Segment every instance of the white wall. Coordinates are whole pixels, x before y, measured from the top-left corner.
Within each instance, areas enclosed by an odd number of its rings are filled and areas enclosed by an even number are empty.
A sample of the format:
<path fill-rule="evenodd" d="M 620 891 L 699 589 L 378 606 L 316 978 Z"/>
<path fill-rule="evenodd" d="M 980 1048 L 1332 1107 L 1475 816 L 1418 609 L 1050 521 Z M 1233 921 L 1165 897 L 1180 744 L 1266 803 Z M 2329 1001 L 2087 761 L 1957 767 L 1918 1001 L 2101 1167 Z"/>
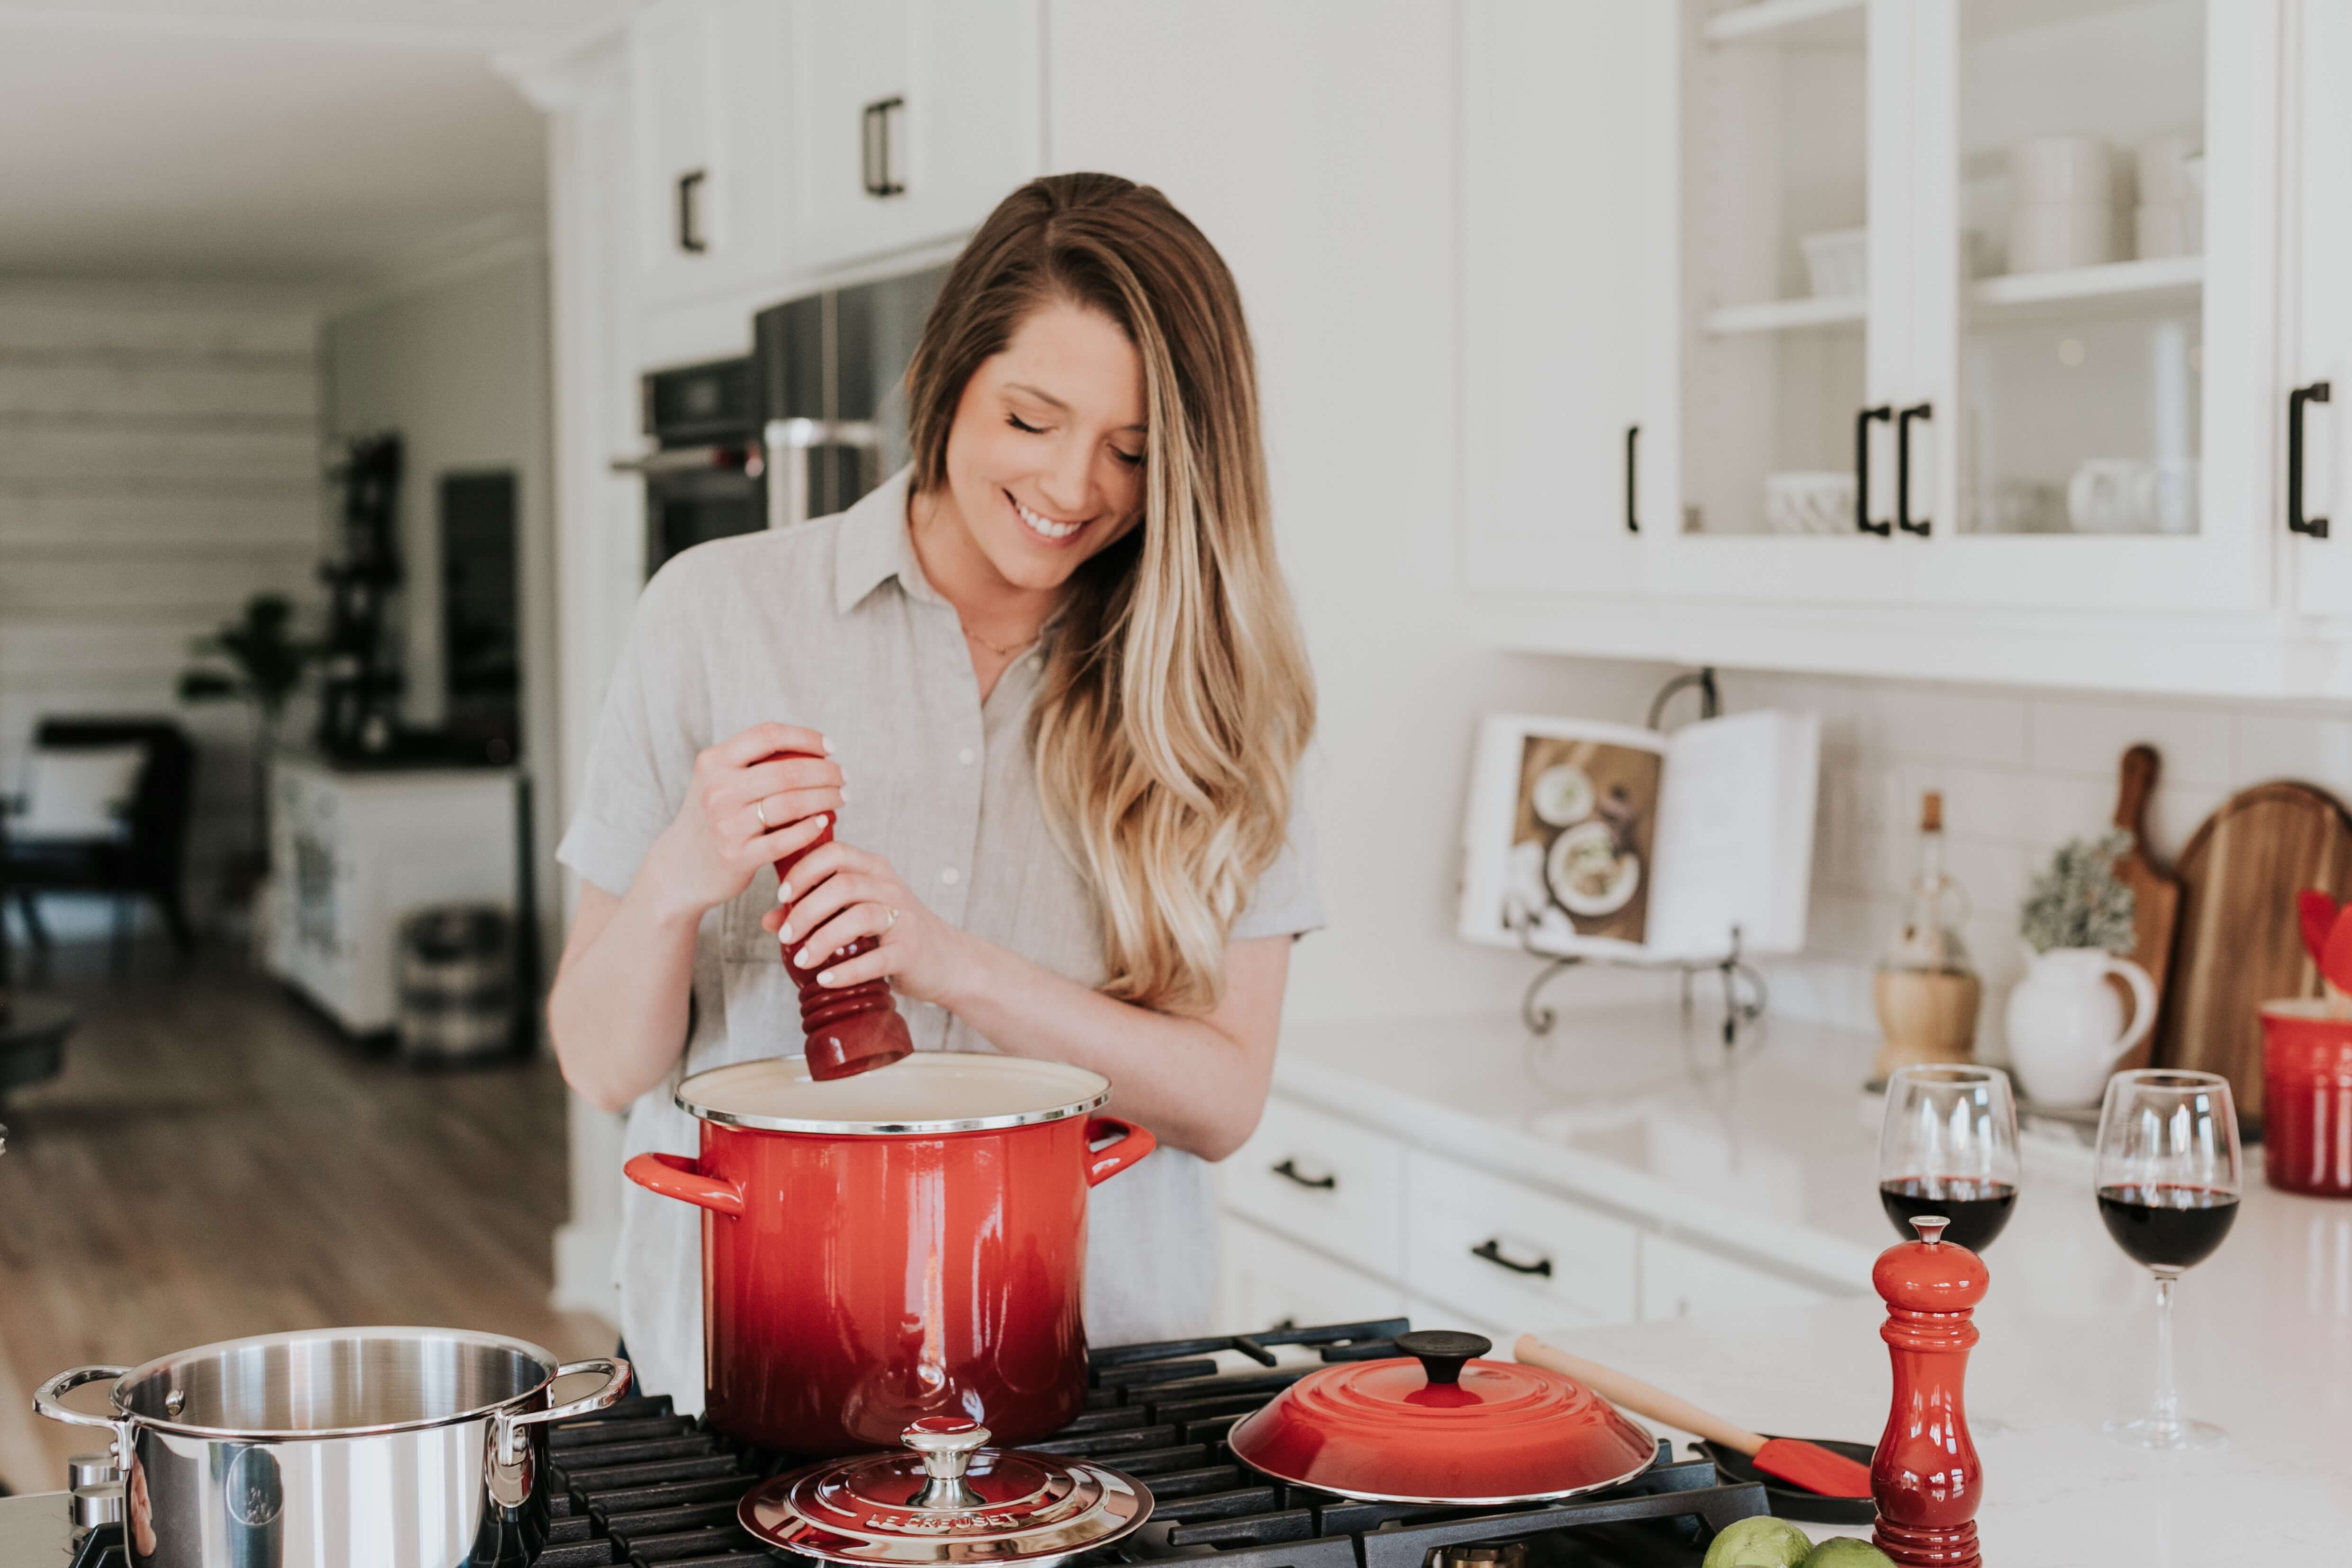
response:
<path fill-rule="evenodd" d="M 552 959 L 557 903 L 552 852 L 559 831 L 553 543 L 547 263 L 543 246 L 535 241 L 501 253 L 452 278 L 348 309 L 328 320 L 323 335 L 326 432 L 336 438 L 397 429 L 404 438 L 404 473 L 399 497 L 401 547 L 406 572 L 401 604 L 408 685 L 402 709 L 409 722 L 430 725 L 441 718 L 446 695 L 442 657 L 438 493 L 443 474 L 505 468 L 517 474 L 523 685 L 523 765 L 535 780 L 533 854 L 544 952 Z"/>
<path fill-rule="evenodd" d="M 251 846 L 250 726 L 242 704 L 178 705 L 175 687 L 193 638 L 239 614 L 250 595 L 268 590 L 311 601 L 321 536 L 317 436 L 317 311 L 307 300 L 278 290 L 0 279 L 0 791 L 20 787 L 24 747 L 43 716 L 100 714 L 178 716 L 200 748 L 186 888 L 199 919 L 215 902 L 224 860 Z M 45 900 L 52 928 L 74 936 L 103 927 L 105 910 L 87 901 Z"/>
<path fill-rule="evenodd" d="M 1309 778 L 1329 927 L 1297 948 L 1288 1016 L 1324 1019 L 1509 1006 L 1530 970 L 1519 955 L 1463 946 L 1450 936 L 1471 732 L 1481 711 L 1531 709 L 1638 722 L 1664 671 L 1650 666 L 1516 657 L 1485 651 L 1456 607 L 1455 520 L 1459 507 L 1456 37 L 1453 7 L 1400 1 L 1350 6 L 1343 26 L 1328 8 L 1245 0 L 1065 0 L 1049 13 L 1052 168 L 1105 170 L 1160 186 L 1216 244 L 1239 279 L 1258 352 L 1279 537 L 1321 686 L 1321 728 Z M 1622 994 L 1622 977 L 1580 978 L 1579 995 Z"/>

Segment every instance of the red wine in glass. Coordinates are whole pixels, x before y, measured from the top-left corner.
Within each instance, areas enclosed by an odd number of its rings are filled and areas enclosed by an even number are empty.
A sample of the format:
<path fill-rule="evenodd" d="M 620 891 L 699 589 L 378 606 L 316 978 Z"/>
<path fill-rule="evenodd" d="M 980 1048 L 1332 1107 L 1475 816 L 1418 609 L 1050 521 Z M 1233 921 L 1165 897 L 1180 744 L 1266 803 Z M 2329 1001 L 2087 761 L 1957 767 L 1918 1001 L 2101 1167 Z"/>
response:
<path fill-rule="evenodd" d="M 2179 1270 L 2192 1267 L 2211 1255 L 2224 1240 L 2238 1213 L 2239 1197 L 2233 1193 L 2197 1186 L 2162 1184 L 2151 1186 L 2103 1186 L 2097 1192 L 2098 1207 L 2108 1232 L 2126 1254 L 2143 1265 L 2154 1270 Z"/>
<path fill-rule="evenodd" d="M 1910 1235 L 1912 1218 L 1927 1215 L 1942 1215 L 1950 1221 L 1941 1239 L 1980 1253 L 2008 1224 L 2016 1201 L 2017 1186 L 2011 1182 L 1969 1177 L 1914 1176 L 1883 1180 L 1879 1189 L 1883 1208 L 1902 1234 Z"/>

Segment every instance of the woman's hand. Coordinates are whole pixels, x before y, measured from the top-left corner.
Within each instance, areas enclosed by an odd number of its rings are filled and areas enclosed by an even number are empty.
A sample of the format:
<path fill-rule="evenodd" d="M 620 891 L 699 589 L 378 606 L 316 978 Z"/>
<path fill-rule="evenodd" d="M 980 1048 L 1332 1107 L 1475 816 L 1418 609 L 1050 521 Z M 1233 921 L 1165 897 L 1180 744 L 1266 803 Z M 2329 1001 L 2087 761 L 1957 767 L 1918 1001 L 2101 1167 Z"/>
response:
<path fill-rule="evenodd" d="M 843 774 L 824 737 L 814 730 L 776 723 L 756 725 L 697 754 L 692 779 L 678 812 L 650 850 L 638 876 L 665 915 L 698 921 L 705 911 L 740 894 L 761 867 L 804 847 L 822 831 L 827 814 L 836 812 L 845 796 Z M 776 752 L 813 754 L 764 761 Z"/>
<path fill-rule="evenodd" d="M 803 969 L 818 969 L 818 984 L 835 988 L 886 976 L 897 992 L 920 1001 L 940 1002 L 953 989 L 963 956 L 964 934 L 929 910 L 883 857 L 835 840 L 814 851 L 791 869 L 790 880 L 779 889 L 780 907 L 763 915 L 764 927 L 779 936 L 793 961 Z M 820 961 L 864 936 L 880 939 L 876 949 L 824 968 Z"/>

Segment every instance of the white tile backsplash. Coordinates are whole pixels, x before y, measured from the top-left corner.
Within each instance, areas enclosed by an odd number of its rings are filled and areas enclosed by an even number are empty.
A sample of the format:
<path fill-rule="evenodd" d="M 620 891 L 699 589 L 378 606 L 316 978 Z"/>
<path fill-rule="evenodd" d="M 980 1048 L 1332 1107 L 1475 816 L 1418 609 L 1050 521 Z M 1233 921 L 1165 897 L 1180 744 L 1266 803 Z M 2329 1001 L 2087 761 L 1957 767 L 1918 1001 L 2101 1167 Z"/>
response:
<path fill-rule="evenodd" d="M 1931 788 L 1944 792 L 1948 864 L 1974 905 L 1966 934 L 1986 987 L 1979 1051 L 1991 1060 L 2002 1060 L 2000 1010 L 2021 968 L 2016 915 L 2031 880 L 2063 841 L 2104 830 L 2115 809 L 2121 754 L 2134 743 L 2152 744 L 2160 755 L 2159 781 L 2147 812 L 2151 849 L 2161 862 L 2176 856 L 2196 828 L 2232 790 L 2273 779 L 2298 779 L 2352 802 L 2352 711 L 2199 699 L 2178 700 L 1749 672 L 1719 675 L 1727 713 L 1781 706 L 1823 715 L 1823 749 L 1808 954 L 1771 967 L 1773 1010 L 1875 1033 L 1868 976 L 1894 923 L 1916 864 L 1919 794 Z"/>

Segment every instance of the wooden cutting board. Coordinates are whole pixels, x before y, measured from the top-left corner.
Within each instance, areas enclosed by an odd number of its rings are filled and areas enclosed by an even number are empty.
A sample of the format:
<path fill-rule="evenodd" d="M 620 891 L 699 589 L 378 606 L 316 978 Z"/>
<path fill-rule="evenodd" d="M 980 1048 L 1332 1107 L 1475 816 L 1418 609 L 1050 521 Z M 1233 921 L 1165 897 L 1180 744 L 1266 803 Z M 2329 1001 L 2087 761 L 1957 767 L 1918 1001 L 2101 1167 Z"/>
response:
<path fill-rule="evenodd" d="M 2352 892 L 2352 819 L 2334 798 L 2307 785 L 2275 781 L 2242 791 L 2226 801 L 2197 830 L 2175 866 L 2182 892 L 2168 991 L 2159 1019 L 2154 1059 L 2156 1064 L 2211 1071 L 2229 1076 L 2242 1117 L 2258 1124 L 2262 1113 L 2262 1052 L 2258 1007 L 2270 998 L 2321 995 L 2319 976 L 2304 951 L 2294 904 L 2299 889 L 2316 886 L 2342 898 Z"/>
<path fill-rule="evenodd" d="M 2129 747 L 2121 758 L 2118 800 L 2113 824 L 2131 835 L 2131 843 L 2114 862 L 2114 874 L 2135 894 L 2135 944 L 2129 956 L 2148 973 L 2155 986 L 2160 1011 L 2171 960 L 2181 894 L 2180 881 L 2158 869 L 2148 853 L 2145 822 L 2147 803 L 2159 774 L 2159 757 L 2154 748 L 2144 744 Z M 2155 1044 L 2153 1034 L 2116 1063 L 2118 1070 L 2146 1066 Z M 2127 1017 L 2132 1003 L 2128 989 L 2118 980 L 2110 980 L 2121 995 Z"/>

